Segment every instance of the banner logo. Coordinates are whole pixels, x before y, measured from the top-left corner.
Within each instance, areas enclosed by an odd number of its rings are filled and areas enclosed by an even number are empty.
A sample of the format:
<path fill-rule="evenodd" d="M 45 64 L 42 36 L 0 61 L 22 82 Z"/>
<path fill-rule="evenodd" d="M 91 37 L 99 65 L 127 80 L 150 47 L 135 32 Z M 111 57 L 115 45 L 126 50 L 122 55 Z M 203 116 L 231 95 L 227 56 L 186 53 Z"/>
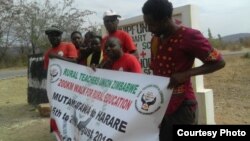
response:
<path fill-rule="evenodd" d="M 52 64 L 50 67 L 49 73 L 50 77 L 50 82 L 53 83 L 57 81 L 61 75 L 62 73 L 62 68 L 57 64 Z"/>
<path fill-rule="evenodd" d="M 159 87 L 155 85 L 148 85 L 141 90 L 137 96 L 137 98 L 135 102 L 135 107 L 138 112 L 142 114 L 152 114 L 159 110 L 163 101 L 163 94 Z"/>

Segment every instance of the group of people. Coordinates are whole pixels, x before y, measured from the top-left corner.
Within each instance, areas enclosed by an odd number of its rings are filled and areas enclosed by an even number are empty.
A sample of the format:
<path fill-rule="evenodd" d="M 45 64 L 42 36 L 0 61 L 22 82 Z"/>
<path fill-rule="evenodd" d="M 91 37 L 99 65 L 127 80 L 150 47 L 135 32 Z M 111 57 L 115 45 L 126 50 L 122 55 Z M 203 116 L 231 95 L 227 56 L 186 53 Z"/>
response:
<path fill-rule="evenodd" d="M 45 32 L 52 46 L 44 55 L 44 67 L 47 71 L 48 66 L 49 58 L 57 58 L 87 66 L 93 67 L 94 70 L 96 67 L 101 68 L 131 72 L 141 73 L 142 72 L 136 47 L 133 41 L 131 36 L 126 32 L 118 29 L 119 19 L 120 15 L 118 15 L 115 11 L 109 10 L 104 13 L 103 20 L 104 24 L 109 34 L 102 38 L 101 36 L 96 34 L 95 32 L 89 31 L 83 37 L 80 31 L 73 31 L 71 34 L 71 42 L 62 42 L 61 40 L 63 32 L 57 27 L 53 26 L 47 29 Z"/>
<path fill-rule="evenodd" d="M 176 24 L 173 20 L 172 17 L 173 8 L 172 3 L 167 0 L 147 0 L 143 5 L 142 10 L 144 21 L 148 27 L 148 30 L 152 33 L 151 48 L 151 60 L 150 67 L 153 71 L 153 75 L 161 76 L 170 78 L 169 89 L 174 89 L 167 109 L 160 125 L 159 126 L 160 133 L 159 135 L 160 141 L 172 140 L 173 132 L 173 125 L 180 124 L 197 124 L 197 102 L 191 82 L 191 76 L 201 75 L 214 72 L 224 67 L 225 63 L 220 53 L 212 47 L 208 40 L 204 37 L 200 31 L 181 25 Z M 140 63 L 138 59 L 138 53 L 135 45 L 130 35 L 123 31 L 117 29 L 120 15 L 111 10 L 104 12 L 103 22 L 109 34 L 102 38 L 102 37 L 89 33 L 85 35 L 85 39 L 83 42 L 81 32 L 75 31 L 71 34 L 72 43 L 67 43 L 61 42 L 62 31 L 58 29 L 54 28 L 49 29 L 45 32 L 48 36 L 52 47 L 45 55 L 45 69 L 48 65 L 49 56 L 58 55 L 70 61 L 89 66 L 93 65 L 97 67 L 115 70 L 138 73 L 142 73 Z M 197 67 L 193 67 L 195 58 L 200 59 L 203 63 L 203 65 Z M 83 48 L 86 46 L 91 48 Z"/>

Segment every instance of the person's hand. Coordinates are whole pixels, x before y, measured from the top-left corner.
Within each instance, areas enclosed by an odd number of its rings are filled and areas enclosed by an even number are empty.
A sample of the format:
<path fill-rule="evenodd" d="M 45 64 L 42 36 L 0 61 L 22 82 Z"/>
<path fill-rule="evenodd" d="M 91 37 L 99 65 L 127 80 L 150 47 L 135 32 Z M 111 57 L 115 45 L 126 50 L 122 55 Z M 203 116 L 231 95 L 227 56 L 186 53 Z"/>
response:
<path fill-rule="evenodd" d="M 98 67 L 94 64 L 91 64 L 90 67 L 94 70 L 92 71 L 96 71 L 96 67 Z"/>
<path fill-rule="evenodd" d="M 90 51 L 91 52 L 92 51 L 92 47 L 84 45 L 79 47 L 80 51 Z"/>
<path fill-rule="evenodd" d="M 54 53 L 50 53 L 49 52 L 48 57 L 52 59 L 53 58 L 57 58 L 58 56 L 58 55 Z"/>
<path fill-rule="evenodd" d="M 107 58 L 106 60 L 101 62 L 98 66 L 98 68 L 110 69 L 113 63 L 113 61 L 111 59 Z"/>
<path fill-rule="evenodd" d="M 180 73 L 175 73 L 171 75 L 170 80 L 168 87 L 169 88 L 171 89 L 180 85 L 186 82 L 190 77 L 188 73 L 187 72 L 184 72 Z"/>

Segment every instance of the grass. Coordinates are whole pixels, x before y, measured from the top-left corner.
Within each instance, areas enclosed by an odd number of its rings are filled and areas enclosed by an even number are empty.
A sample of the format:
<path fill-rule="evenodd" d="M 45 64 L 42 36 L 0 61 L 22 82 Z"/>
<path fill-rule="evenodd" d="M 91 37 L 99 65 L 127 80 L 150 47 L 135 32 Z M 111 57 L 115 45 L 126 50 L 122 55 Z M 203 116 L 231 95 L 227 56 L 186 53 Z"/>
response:
<path fill-rule="evenodd" d="M 41 118 L 35 108 L 27 103 L 27 77 L 20 77 L 15 79 L 1 80 L 0 83 L 0 97 L 1 95 L 0 104 L 0 141 L 54 141 L 55 139 L 49 131 L 49 118 Z"/>

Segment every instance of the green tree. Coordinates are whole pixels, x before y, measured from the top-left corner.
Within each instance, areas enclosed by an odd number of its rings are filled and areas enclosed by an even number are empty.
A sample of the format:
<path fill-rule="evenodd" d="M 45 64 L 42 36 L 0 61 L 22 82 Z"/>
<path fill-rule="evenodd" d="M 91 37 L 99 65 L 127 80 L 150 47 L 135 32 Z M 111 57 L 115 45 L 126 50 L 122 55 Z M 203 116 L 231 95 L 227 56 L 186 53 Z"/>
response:
<path fill-rule="evenodd" d="M 208 29 L 208 39 L 211 45 L 215 48 L 220 49 L 224 49 L 224 47 L 222 39 L 220 34 L 218 34 L 218 39 L 214 38 L 213 37 L 212 33 L 209 27 Z"/>
<path fill-rule="evenodd" d="M 216 48 L 221 49 L 225 50 L 223 49 L 225 49 L 225 45 L 220 34 L 218 34 L 218 47 Z"/>
<path fill-rule="evenodd" d="M 210 28 L 208 28 L 208 39 L 210 40 L 214 39 L 213 38 Z"/>
<path fill-rule="evenodd" d="M 222 42 L 222 38 L 220 34 L 218 34 L 218 38 L 220 42 Z"/>
<path fill-rule="evenodd" d="M 17 16 L 18 12 L 13 5 L 14 4 L 10 1 L 0 0 L 0 60 L 3 60 L 9 47 L 13 45 L 13 43 L 17 40 L 14 36 L 14 32 L 12 28 L 15 22 L 16 14 Z"/>
<path fill-rule="evenodd" d="M 47 27 L 53 24 L 60 26 L 64 31 L 64 40 L 69 39 L 69 36 L 72 31 L 77 30 L 83 32 L 89 29 L 88 24 L 89 20 L 88 16 L 90 16 L 96 12 L 88 10 L 80 10 L 73 7 L 74 0 L 62 0 L 58 1 L 50 0 L 15 0 L 14 4 L 12 0 L 0 0 L 0 66 L 11 66 L 11 62 L 15 63 L 20 60 L 20 56 L 24 56 L 24 60 L 26 61 L 27 55 L 27 50 L 32 49 L 32 53 L 38 53 L 43 52 L 46 48 L 50 46 L 47 38 L 44 32 Z M 8 51 L 11 47 L 16 47 L 17 45 L 19 48 L 19 56 L 15 56 L 15 58 L 9 56 Z M 93 28 L 93 25 L 90 26 Z M 39 52 L 35 51 L 38 50 Z"/>
<path fill-rule="evenodd" d="M 17 22 L 14 27 L 14 29 L 16 32 L 15 36 L 19 39 L 20 43 L 21 43 L 27 46 L 31 46 L 34 54 L 36 48 L 44 48 L 48 47 L 48 42 L 46 37 L 44 33 L 45 29 L 53 24 L 60 26 L 65 32 L 64 37 L 68 37 L 70 33 L 74 30 L 78 30 L 83 31 L 89 28 L 83 26 L 86 21 L 86 17 L 95 13 L 95 12 L 88 10 L 81 11 L 81 10 L 71 7 L 75 0 L 64 0 L 57 2 L 51 0 L 37 1 L 38 0 L 31 1 L 25 0 L 21 0 L 15 4 L 16 6 L 21 12 L 18 17 Z"/>
<path fill-rule="evenodd" d="M 218 41 L 215 41 L 217 40 L 213 38 L 210 28 L 208 28 L 208 39 L 211 45 L 216 48 L 218 47 Z"/>

